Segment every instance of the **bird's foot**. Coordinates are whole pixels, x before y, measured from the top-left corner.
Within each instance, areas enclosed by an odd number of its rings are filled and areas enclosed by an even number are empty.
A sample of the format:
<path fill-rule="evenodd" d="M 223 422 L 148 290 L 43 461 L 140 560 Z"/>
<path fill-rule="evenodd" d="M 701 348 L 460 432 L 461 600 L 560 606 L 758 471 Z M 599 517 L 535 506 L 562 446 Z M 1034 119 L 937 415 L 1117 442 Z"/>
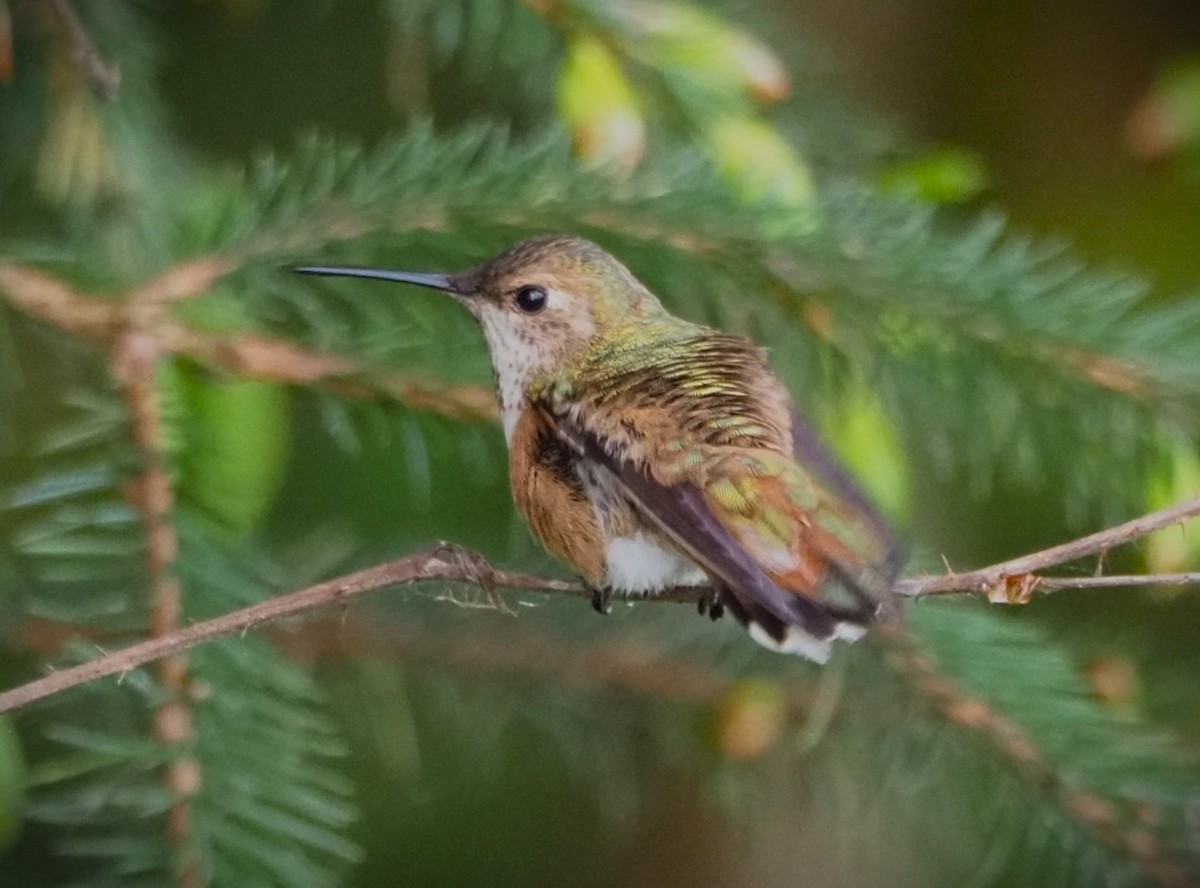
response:
<path fill-rule="evenodd" d="M 611 613 L 612 607 L 613 591 L 611 587 L 605 586 L 592 586 L 589 588 L 591 604 L 594 610 L 603 615 Z"/>
<path fill-rule="evenodd" d="M 724 605 L 721 600 L 720 589 L 714 588 L 704 592 L 698 600 L 697 605 L 698 612 L 702 615 L 707 614 L 712 621 L 719 620 L 724 614 Z"/>

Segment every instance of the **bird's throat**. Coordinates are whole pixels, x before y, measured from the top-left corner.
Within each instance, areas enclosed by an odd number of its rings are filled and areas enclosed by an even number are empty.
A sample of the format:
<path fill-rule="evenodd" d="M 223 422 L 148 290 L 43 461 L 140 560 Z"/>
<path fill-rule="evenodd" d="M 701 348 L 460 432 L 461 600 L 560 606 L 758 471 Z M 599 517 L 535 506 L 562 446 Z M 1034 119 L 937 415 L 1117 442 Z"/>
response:
<path fill-rule="evenodd" d="M 489 349 L 492 364 L 496 389 L 506 440 L 511 447 L 515 430 L 525 403 L 525 394 L 532 378 L 537 371 L 544 356 L 533 339 L 522 335 L 511 326 L 497 321 L 485 312 L 479 320 Z"/>

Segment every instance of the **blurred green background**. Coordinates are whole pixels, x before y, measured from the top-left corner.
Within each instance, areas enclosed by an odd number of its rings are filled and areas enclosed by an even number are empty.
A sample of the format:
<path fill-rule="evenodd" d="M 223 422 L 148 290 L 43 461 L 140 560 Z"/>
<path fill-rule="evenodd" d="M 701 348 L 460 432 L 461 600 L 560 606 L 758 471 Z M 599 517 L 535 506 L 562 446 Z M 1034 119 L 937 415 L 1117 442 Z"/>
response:
<path fill-rule="evenodd" d="M 1026 228 L 1065 236 L 1093 261 L 1150 270 L 1166 292 L 1183 291 L 1196 285 L 1195 238 L 1196 204 L 1195 181 L 1179 176 L 1177 141 L 1169 136 L 1175 124 L 1159 119 L 1166 131 L 1158 135 L 1150 112 L 1172 73 L 1194 61 L 1200 34 L 1200 17 L 1192 3 L 1163 1 L 1134 6 L 1117 2 L 1013 3 L 878 3 L 778 4 L 778 9 L 799 17 L 835 56 L 859 96 L 922 139 L 970 148 L 983 158 L 995 200 Z M 1185 144 L 1188 125 L 1179 119 Z"/>

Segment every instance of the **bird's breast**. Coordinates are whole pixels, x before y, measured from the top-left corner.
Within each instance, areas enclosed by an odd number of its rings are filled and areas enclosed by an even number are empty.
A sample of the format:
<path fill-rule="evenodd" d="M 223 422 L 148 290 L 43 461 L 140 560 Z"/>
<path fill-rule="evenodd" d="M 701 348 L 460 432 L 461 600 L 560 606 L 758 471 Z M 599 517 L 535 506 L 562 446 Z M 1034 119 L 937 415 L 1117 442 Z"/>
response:
<path fill-rule="evenodd" d="M 678 586 L 698 586 L 708 584 L 707 575 L 693 562 L 656 534 L 642 529 L 626 536 L 608 538 L 605 548 L 605 577 L 607 586 L 616 591 L 639 594 L 650 594 Z"/>

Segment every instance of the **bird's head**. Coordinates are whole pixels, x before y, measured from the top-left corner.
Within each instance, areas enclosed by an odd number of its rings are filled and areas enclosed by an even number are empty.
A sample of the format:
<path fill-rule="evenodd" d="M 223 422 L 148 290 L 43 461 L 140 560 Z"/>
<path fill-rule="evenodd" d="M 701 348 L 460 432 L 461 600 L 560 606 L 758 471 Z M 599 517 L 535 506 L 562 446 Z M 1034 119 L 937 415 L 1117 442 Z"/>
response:
<path fill-rule="evenodd" d="M 464 272 L 445 274 L 334 266 L 306 266 L 295 269 L 300 273 L 373 278 L 434 288 L 447 294 L 468 309 L 482 326 L 498 376 L 507 365 L 518 365 L 524 378 L 563 364 L 614 329 L 640 317 L 661 316 L 664 312 L 658 300 L 617 260 L 592 242 L 572 236 L 554 235 L 533 238 L 519 242 L 483 264 Z"/>

